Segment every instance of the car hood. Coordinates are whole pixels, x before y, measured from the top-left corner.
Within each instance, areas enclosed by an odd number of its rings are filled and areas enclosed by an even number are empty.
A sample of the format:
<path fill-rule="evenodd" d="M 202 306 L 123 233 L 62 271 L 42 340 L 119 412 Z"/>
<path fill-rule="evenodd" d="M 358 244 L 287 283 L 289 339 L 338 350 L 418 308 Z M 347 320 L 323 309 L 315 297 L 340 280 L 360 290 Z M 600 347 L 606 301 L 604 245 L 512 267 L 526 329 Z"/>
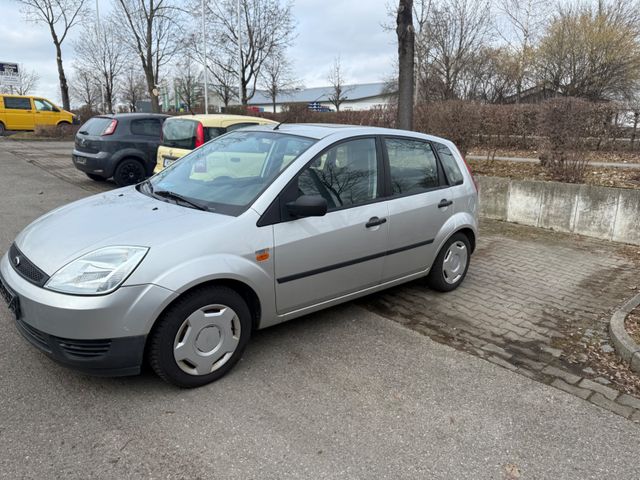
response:
<path fill-rule="evenodd" d="M 170 241 L 175 242 L 182 234 L 187 235 L 204 225 L 208 227 L 215 227 L 232 221 L 235 217 L 196 210 L 152 198 L 139 192 L 133 186 L 85 198 L 54 210 L 37 219 L 23 230 L 16 239 L 16 245 L 29 260 L 49 275 L 79 256 L 105 246 L 126 245 L 151 247 Z"/>

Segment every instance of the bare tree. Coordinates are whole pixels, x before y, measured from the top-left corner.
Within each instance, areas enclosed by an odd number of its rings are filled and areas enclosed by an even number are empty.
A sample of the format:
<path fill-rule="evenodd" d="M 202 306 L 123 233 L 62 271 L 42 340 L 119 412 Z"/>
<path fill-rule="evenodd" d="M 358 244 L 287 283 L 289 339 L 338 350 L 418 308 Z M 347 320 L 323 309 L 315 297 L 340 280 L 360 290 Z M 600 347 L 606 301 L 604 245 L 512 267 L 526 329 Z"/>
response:
<path fill-rule="evenodd" d="M 63 107 L 66 111 L 70 109 L 69 90 L 65 73 L 63 66 L 61 47 L 69 32 L 72 28 L 82 20 L 82 16 L 85 0 L 15 0 L 23 5 L 23 11 L 28 19 L 38 23 L 42 23 L 48 26 L 56 51 L 56 57 L 60 88 Z"/>
<path fill-rule="evenodd" d="M 188 54 L 178 63 L 177 73 L 175 79 L 176 92 L 180 101 L 183 103 L 188 111 L 193 114 L 193 110 L 200 99 L 202 99 L 202 88 L 201 77 L 194 64 L 193 58 Z"/>
<path fill-rule="evenodd" d="M 335 57 L 333 65 L 328 75 L 328 81 L 331 88 L 331 92 L 328 98 L 329 102 L 335 107 L 337 112 L 339 112 L 341 104 L 349 98 L 345 94 L 348 88 L 345 88 L 345 80 L 340 57 Z"/>
<path fill-rule="evenodd" d="M 294 80 L 290 63 L 283 53 L 278 52 L 267 59 L 263 66 L 261 74 L 263 87 L 272 101 L 273 112 L 276 113 L 277 98 L 282 94 L 294 89 L 296 81 Z"/>
<path fill-rule="evenodd" d="M 549 0 L 498 0 L 497 7 L 507 20 L 511 28 L 506 29 L 501 25 L 497 30 L 516 61 L 513 72 L 516 92 L 516 103 L 519 103 L 522 91 L 529 85 L 533 78 L 535 63 L 534 46 L 547 18 L 546 11 L 549 4 Z"/>
<path fill-rule="evenodd" d="M 118 26 L 109 20 L 99 31 L 89 24 L 84 28 L 80 39 L 73 43 L 76 55 L 76 63 L 80 65 L 82 69 L 92 71 L 102 87 L 103 94 L 104 108 L 107 112 L 114 113 L 115 93 L 118 85 L 117 80 L 124 68 L 127 58 L 126 48 L 118 39 L 117 33 Z"/>
<path fill-rule="evenodd" d="M 156 87 L 159 82 L 159 73 L 161 68 L 168 63 L 181 47 L 175 32 L 181 30 L 178 24 L 181 12 L 170 0 L 116 0 L 114 6 L 115 10 L 114 15 L 126 24 L 125 28 L 121 29 L 122 38 L 140 60 L 145 77 L 148 93 L 151 99 L 152 112 L 160 112 Z"/>
<path fill-rule="evenodd" d="M 19 95 L 26 95 L 36 88 L 40 79 L 39 74 L 34 70 L 27 70 L 22 63 L 20 64 L 18 70 L 18 85 L 0 88 L 0 92 L 5 93 L 16 93 Z"/>
<path fill-rule="evenodd" d="M 210 58 L 213 70 L 222 71 L 231 68 L 240 88 L 240 100 L 243 106 L 254 96 L 262 68 L 266 60 L 289 46 L 294 37 L 294 25 L 291 0 L 207 0 L 208 31 L 206 40 L 214 47 L 210 50 L 217 53 Z M 198 10 L 200 1 L 198 0 L 194 11 Z"/>
<path fill-rule="evenodd" d="M 399 67 L 398 82 L 398 96 L 397 125 L 399 129 L 411 130 L 413 126 L 414 81 L 414 45 L 415 39 L 413 21 L 413 0 L 400 0 L 399 3 L 396 22 L 397 24 L 396 32 L 398 40 L 398 63 Z"/>
<path fill-rule="evenodd" d="M 211 90 L 218 95 L 226 109 L 234 98 L 238 100 L 238 79 L 233 68 L 233 61 L 229 58 L 225 63 L 222 58 L 218 58 L 218 61 L 208 66 L 208 70 L 211 74 L 211 79 L 212 83 L 210 86 Z"/>
<path fill-rule="evenodd" d="M 119 89 L 120 89 L 122 100 L 126 102 L 130 112 L 136 112 L 138 102 L 148 98 L 145 77 L 144 75 L 132 66 L 125 70 L 122 76 Z"/>
<path fill-rule="evenodd" d="M 99 83 L 93 72 L 77 65 L 74 65 L 74 74 L 71 89 L 71 93 L 74 99 L 93 111 L 99 102 L 100 94 Z"/>

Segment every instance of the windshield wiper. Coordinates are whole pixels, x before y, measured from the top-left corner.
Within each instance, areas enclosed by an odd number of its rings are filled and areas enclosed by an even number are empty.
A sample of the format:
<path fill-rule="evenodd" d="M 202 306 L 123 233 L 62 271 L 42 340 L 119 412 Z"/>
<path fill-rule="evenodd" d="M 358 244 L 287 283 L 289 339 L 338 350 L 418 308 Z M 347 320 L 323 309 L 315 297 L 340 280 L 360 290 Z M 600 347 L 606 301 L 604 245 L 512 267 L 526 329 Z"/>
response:
<path fill-rule="evenodd" d="M 198 203 L 186 198 L 181 195 L 171 191 L 165 190 L 161 190 L 155 191 L 150 187 L 153 194 L 161 197 L 168 198 L 183 202 L 199 210 L 206 211 L 210 211 L 211 209 L 204 205 Z"/>

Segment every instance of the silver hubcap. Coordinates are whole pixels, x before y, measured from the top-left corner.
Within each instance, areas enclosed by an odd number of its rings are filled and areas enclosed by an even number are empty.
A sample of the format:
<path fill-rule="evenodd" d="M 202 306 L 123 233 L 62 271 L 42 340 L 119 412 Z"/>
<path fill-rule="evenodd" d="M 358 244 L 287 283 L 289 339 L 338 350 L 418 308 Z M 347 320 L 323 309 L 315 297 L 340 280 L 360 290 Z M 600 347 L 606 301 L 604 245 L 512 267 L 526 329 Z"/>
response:
<path fill-rule="evenodd" d="M 234 310 L 227 306 L 218 304 L 206 306 L 192 313 L 179 328 L 174 341 L 174 359 L 181 370 L 192 375 L 206 375 L 222 367 L 229 359 L 235 351 L 239 343 L 241 332 L 240 320 Z"/>
<path fill-rule="evenodd" d="M 450 284 L 454 284 L 459 281 L 465 271 L 468 259 L 467 249 L 464 243 L 460 241 L 457 241 L 450 246 L 445 255 L 443 263 L 443 275 L 446 282 Z"/>

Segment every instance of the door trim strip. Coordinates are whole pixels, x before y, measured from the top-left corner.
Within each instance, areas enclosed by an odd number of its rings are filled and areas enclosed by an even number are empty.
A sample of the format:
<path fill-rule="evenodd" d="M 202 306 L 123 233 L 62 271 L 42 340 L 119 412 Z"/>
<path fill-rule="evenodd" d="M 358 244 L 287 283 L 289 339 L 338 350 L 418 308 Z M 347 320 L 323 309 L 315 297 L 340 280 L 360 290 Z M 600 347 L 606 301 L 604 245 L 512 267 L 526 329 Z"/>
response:
<path fill-rule="evenodd" d="M 286 283 L 322 273 L 354 265 L 360 263 L 395 254 L 430 244 L 434 242 L 434 239 L 430 239 L 425 241 L 378 253 L 358 258 L 351 260 L 330 265 L 287 276 L 281 277 L 277 279 L 278 284 Z"/>

